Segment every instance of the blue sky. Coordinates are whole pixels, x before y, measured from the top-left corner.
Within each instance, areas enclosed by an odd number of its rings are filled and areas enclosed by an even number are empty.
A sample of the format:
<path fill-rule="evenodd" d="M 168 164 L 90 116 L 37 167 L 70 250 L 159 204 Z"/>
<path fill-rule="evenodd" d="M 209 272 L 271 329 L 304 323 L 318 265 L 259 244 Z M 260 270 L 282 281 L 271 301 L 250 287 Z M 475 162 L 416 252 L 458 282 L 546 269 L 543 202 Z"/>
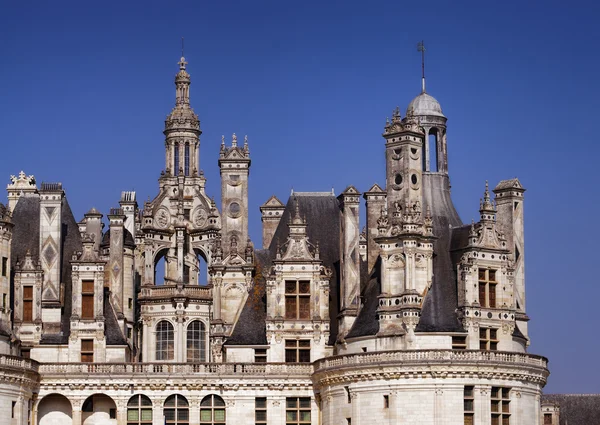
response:
<path fill-rule="evenodd" d="M 248 135 L 252 159 L 250 183 L 250 234 L 257 246 L 261 243 L 259 206 L 273 194 L 285 202 L 291 190 L 340 192 L 350 184 L 365 192 L 374 182 L 384 185 L 384 142 L 381 136 L 385 119 L 397 105 L 403 114 L 409 101 L 420 92 L 420 57 L 415 44 L 423 38 L 427 47 L 427 88 L 440 102 L 448 121 L 449 168 L 455 204 L 464 222 L 478 217 L 479 201 L 487 179 L 492 186 L 502 179 L 518 176 L 526 189 L 526 256 L 528 311 L 530 318 L 531 352 L 548 356 L 552 373 L 546 392 L 600 392 L 600 370 L 597 366 L 600 284 L 596 270 L 592 268 L 600 236 L 596 222 L 598 202 L 598 106 L 600 69 L 598 15 L 600 8 L 595 2 L 519 1 L 339 2 L 237 1 L 215 2 L 60 2 L 23 1 L 0 4 L 0 134 L 3 150 L 0 160 L 0 178 L 9 183 L 9 176 L 22 170 L 42 181 L 62 181 L 77 220 L 93 206 L 104 212 L 117 205 L 121 190 L 137 190 L 140 202 L 157 194 L 157 179 L 164 165 L 163 121 L 174 105 L 174 84 L 182 36 L 192 78 L 191 101 L 202 122 L 201 165 L 208 180 L 207 193 L 219 201 L 220 189 L 217 161 L 221 135 Z"/>

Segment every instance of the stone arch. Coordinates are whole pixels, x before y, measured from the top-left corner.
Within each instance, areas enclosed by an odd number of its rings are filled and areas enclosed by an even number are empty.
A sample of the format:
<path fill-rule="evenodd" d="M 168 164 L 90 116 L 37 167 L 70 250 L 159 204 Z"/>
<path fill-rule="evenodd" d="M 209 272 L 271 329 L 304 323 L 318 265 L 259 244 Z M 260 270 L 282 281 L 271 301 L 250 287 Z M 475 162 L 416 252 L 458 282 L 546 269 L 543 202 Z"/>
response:
<path fill-rule="evenodd" d="M 82 405 L 82 425 L 116 425 L 117 421 L 116 417 L 117 413 L 117 409 L 116 404 L 112 398 L 105 394 L 96 393 L 90 396 L 86 399 Z"/>
<path fill-rule="evenodd" d="M 37 425 L 72 425 L 72 407 L 70 401 L 63 395 L 55 393 L 44 396 L 38 403 L 37 408 Z"/>

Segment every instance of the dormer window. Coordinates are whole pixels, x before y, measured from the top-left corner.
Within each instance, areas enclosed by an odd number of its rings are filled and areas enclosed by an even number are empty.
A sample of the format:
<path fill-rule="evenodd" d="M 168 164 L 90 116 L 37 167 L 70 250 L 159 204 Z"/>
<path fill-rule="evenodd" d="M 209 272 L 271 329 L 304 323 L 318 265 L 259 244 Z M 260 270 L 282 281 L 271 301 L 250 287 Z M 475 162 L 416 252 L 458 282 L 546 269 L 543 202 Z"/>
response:
<path fill-rule="evenodd" d="M 293 320 L 305 320 L 310 319 L 310 281 L 299 280 L 297 281 L 285 281 L 285 318 Z"/>
<path fill-rule="evenodd" d="M 83 280 L 82 283 L 82 299 L 81 297 L 82 308 L 81 319 L 94 319 L 94 280 Z"/>

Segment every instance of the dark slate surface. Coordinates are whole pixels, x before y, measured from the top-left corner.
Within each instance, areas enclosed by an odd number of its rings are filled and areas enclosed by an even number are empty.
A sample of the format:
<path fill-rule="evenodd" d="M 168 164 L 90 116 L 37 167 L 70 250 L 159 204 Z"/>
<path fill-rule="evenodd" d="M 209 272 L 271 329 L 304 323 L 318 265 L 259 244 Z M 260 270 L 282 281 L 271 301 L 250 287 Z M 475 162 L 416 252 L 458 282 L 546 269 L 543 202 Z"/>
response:
<path fill-rule="evenodd" d="M 135 241 L 132 235 L 128 230 L 124 228 L 124 245 L 133 248 L 135 248 Z M 100 244 L 100 247 L 110 247 L 110 229 L 103 234 L 102 240 Z"/>
<path fill-rule="evenodd" d="M 333 274 L 330 283 L 330 327 L 331 331 L 329 344 L 333 344 L 337 336 L 337 316 L 339 309 L 338 292 L 339 280 L 338 282 L 340 253 L 339 254 L 340 220 L 339 203 L 335 195 L 328 193 L 299 193 L 294 194 L 290 197 L 268 250 L 255 251 L 256 265 L 261 267 L 266 277 L 272 261 L 276 256 L 277 246 L 282 246 L 287 240 L 289 233 L 288 223 L 295 210 L 295 199 L 297 199 L 301 217 L 306 219 L 309 241 L 314 244 L 319 243 L 320 256 L 325 266 L 331 268 Z M 250 297 L 243 310 L 232 334 L 227 343 L 229 345 L 261 345 L 266 343 L 265 325 L 266 311 L 264 296 L 264 283 L 254 282 L 259 294 Z"/>
<path fill-rule="evenodd" d="M 361 290 L 361 297 L 363 305 L 351 329 L 346 336 L 346 339 L 351 338 L 364 336 L 375 335 L 379 332 L 379 322 L 377 318 L 378 298 L 381 292 L 380 287 L 380 261 L 379 258 L 374 266 L 372 275 L 369 277 L 363 277 L 363 282 L 367 282 Z"/>
<path fill-rule="evenodd" d="M 120 327 L 114 310 L 111 305 L 110 301 L 109 292 L 108 288 L 104 288 L 104 294 L 103 313 L 105 320 L 105 327 L 106 345 L 127 345 L 127 342 Z"/>
<path fill-rule="evenodd" d="M 600 394 L 544 394 L 542 398 L 542 403 L 547 403 L 558 404 L 560 408 L 560 425 L 596 425 L 600 424 Z"/>
<path fill-rule="evenodd" d="M 259 250 L 255 252 L 255 258 L 256 272 L 253 287 L 244 306 L 230 338 L 229 337 L 225 345 L 267 345 L 265 320 L 266 318 L 266 297 L 265 293 L 266 281 L 265 277 L 268 273 L 271 266 L 270 255 L 269 250 Z"/>
<path fill-rule="evenodd" d="M 462 223 L 455 209 L 450 196 L 450 187 L 448 177 L 437 173 L 424 173 L 422 177 L 424 201 L 423 209 L 430 207 L 433 220 L 433 228 L 434 234 L 437 238 L 434 242 L 434 262 L 433 269 L 434 273 L 432 286 L 425 298 L 422 310 L 422 315 L 416 331 L 421 332 L 463 331 L 462 326 L 457 318 L 456 311 L 458 300 L 456 271 L 452 261 L 450 252 L 452 227 L 460 227 Z"/>

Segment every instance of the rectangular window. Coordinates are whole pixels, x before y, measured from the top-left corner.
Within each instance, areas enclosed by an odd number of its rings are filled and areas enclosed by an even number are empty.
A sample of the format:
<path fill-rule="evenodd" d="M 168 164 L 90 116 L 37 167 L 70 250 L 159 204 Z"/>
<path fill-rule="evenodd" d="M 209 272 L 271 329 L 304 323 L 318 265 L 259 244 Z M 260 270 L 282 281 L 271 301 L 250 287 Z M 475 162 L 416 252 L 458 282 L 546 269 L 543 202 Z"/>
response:
<path fill-rule="evenodd" d="M 383 406 L 386 409 L 388 409 L 390 405 L 389 402 L 389 395 L 384 395 L 383 398 L 384 401 Z"/>
<path fill-rule="evenodd" d="M 3 309 L 6 309 L 7 307 L 7 294 L 3 293 L 2 296 L 2 305 Z"/>
<path fill-rule="evenodd" d="M 510 388 L 498 387 L 492 387 L 491 394 L 491 425 L 510 425 Z"/>
<path fill-rule="evenodd" d="M 116 408 L 110 408 L 109 411 L 109 419 L 116 419 Z"/>
<path fill-rule="evenodd" d="M 480 350 L 492 350 L 494 351 L 498 349 L 498 338 L 497 336 L 498 330 L 494 328 L 479 328 L 480 340 Z"/>
<path fill-rule="evenodd" d="M 128 308 L 131 309 L 133 308 L 133 300 L 132 298 L 128 298 Z"/>
<path fill-rule="evenodd" d="M 255 349 L 254 352 L 254 362 L 257 363 L 266 363 L 267 361 L 267 349 Z"/>
<path fill-rule="evenodd" d="M 2 257 L 2 276 L 5 277 L 7 276 L 8 272 L 8 258 L 6 257 Z"/>
<path fill-rule="evenodd" d="M 94 360 L 94 340 L 92 339 L 82 339 L 81 342 L 81 362 L 84 363 L 92 363 Z"/>
<path fill-rule="evenodd" d="M 455 350 L 465 350 L 467 347 L 467 343 L 466 336 L 452 336 L 452 349 Z"/>
<path fill-rule="evenodd" d="M 496 288 L 497 284 L 496 277 L 496 270 L 484 269 L 480 268 L 478 273 L 479 279 L 479 302 L 481 307 L 492 308 L 496 308 Z"/>
<path fill-rule="evenodd" d="M 256 397 L 255 400 L 255 425 L 267 425 L 267 399 L 264 397 Z"/>
<path fill-rule="evenodd" d="M 546 414 L 548 413 L 544 414 L 544 425 L 552 425 L 552 414 Z"/>
<path fill-rule="evenodd" d="M 15 418 L 16 405 L 16 401 L 12 401 L 11 418 Z"/>
<path fill-rule="evenodd" d="M 295 363 L 299 362 L 304 363 L 310 363 L 310 340 L 285 340 L 285 359 L 286 363 Z"/>
<path fill-rule="evenodd" d="M 94 280 L 82 280 L 82 308 L 81 319 L 94 319 Z"/>
<path fill-rule="evenodd" d="M 23 322 L 33 322 L 33 286 L 23 286 Z"/>
<path fill-rule="evenodd" d="M 301 319 L 303 320 L 310 319 L 310 281 L 285 281 L 285 318 L 295 320 Z"/>
<path fill-rule="evenodd" d="M 302 397 L 298 398 L 294 397 L 295 398 L 286 398 L 286 425 L 311 424 L 311 401 L 310 397 Z"/>
<path fill-rule="evenodd" d="M 31 355 L 30 354 L 30 349 L 21 349 L 21 357 L 24 358 L 29 359 Z"/>
<path fill-rule="evenodd" d="M 474 425 L 474 386 L 464 386 L 464 425 Z"/>

